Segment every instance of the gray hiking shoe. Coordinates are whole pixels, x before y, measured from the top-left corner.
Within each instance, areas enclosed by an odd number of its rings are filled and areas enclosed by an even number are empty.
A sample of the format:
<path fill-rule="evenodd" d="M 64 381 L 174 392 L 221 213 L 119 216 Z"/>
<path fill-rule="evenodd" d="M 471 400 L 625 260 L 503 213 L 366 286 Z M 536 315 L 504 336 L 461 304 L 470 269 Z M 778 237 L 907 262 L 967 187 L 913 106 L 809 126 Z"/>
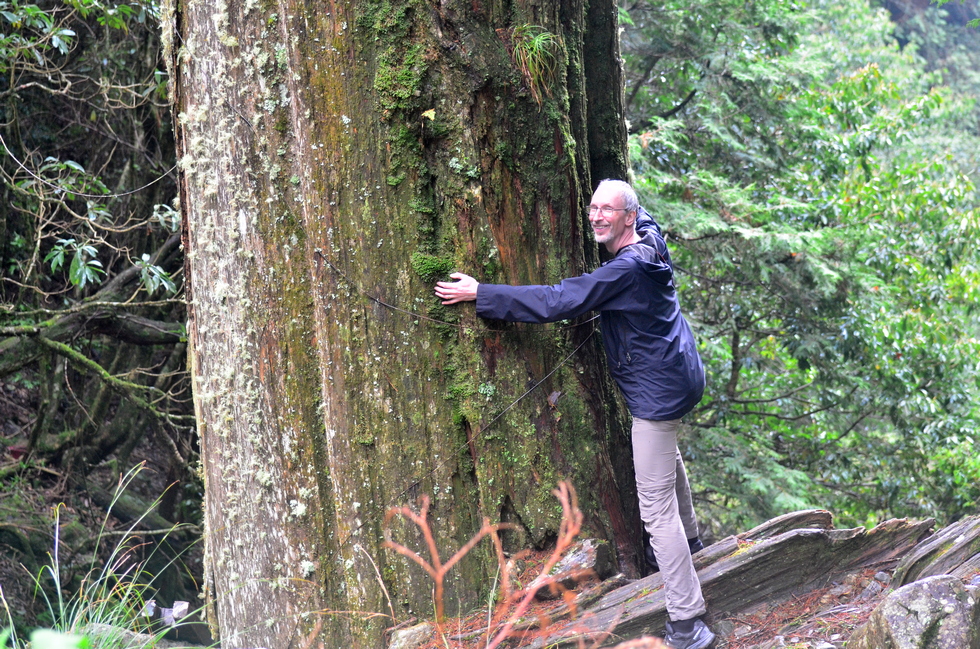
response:
<path fill-rule="evenodd" d="M 668 619 L 666 623 L 666 632 L 664 641 L 671 649 L 704 649 L 712 645 L 715 639 L 715 635 L 700 618 L 695 618 L 692 625 L 687 621 L 672 624 Z M 691 631 L 684 631 L 676 627 L 692 626 Z"/>

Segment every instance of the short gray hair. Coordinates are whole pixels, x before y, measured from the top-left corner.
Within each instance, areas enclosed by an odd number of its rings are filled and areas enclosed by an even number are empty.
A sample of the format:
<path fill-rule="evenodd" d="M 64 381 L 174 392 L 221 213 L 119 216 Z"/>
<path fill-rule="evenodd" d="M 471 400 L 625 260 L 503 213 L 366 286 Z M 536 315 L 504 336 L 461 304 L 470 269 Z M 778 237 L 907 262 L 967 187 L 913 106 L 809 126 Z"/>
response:
<path fill-rule="evenodd" d="M 639 201 L 636 193 L 630 184 L 622 180 L 616 179 L 607 179 L 601 180 L 595 191 L 604 186 L 611 187 L 617 191 L 620 196 L 625 200 L 625 209 L 630 212 L 637 212 L 639 208 Z"/>

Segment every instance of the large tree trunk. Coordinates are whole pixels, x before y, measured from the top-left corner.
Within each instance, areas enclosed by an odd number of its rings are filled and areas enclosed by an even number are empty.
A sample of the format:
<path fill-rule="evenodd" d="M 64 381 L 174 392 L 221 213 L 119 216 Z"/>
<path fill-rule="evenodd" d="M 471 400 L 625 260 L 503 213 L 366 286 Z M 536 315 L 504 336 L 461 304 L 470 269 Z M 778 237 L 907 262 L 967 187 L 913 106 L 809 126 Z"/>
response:
<path fill-rule="evenodd" d="M 433 282 L 457 268 L 484 281 L 549 284 L 596 266 L 596 248 L 583 231 L 594 166 L 619 177 L 626 173 L 619 78 L 587 83 L 585 75 L 602 58 L 619 65 L 614 4 L 586 1 L 361 0 L 353 2 L 217 2 L 174 0 L 165 17 L 181 162 L 181 206 L 185 220 L 191 355 L 206 485 L 206 578 L 223 647 L 380 646 L 384 628 L 411 615 L 433 615 L 429 577 L 382 546 L 385 510 L 430 494 L 432 531 L 445 558 L 463 544 L 487 518 L 511 520 L 527 532 L 510 543 L 544 546 L 555 536 L 560 509 L 549 491 L 564 477 L 577 486 L 589 533 L 613 540 L 625 568 L 634 568 L 635 508 L 626 428 L 591 321 L 536 327 L 481 322 L 470 306 L 444 308 L 432 296 Z M 513 61 L 514 27 L 530 23 L 557 35 L 554 75 L 526 79 Z M 466 609 L 484 600 L 496 568 L 490 549 L 482 546 L 460 565 L 447 589 L 446 605 Z M 419 533 L 396 524 L 392 532 L 402 543 L 418 544 Z M 556 372 L 497 420 L 497 415 L 555 368 Z M 602 126 L 593 160 L 587 125 Z"/>

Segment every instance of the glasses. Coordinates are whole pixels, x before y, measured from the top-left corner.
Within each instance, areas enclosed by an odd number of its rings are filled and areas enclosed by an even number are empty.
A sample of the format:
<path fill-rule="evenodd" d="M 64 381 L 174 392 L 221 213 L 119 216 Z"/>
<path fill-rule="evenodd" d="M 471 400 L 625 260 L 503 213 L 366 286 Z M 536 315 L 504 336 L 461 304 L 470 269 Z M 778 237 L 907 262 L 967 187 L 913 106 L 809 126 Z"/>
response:
<path fill-rule="evenodd" d="M 600 207 L 594 206 L 589 206 L 588 211 L 588 216 L 594 216 L 597 212 L 601 212 L 604 217 L 608 217 L 612 216 L 615 212 L 620 211 L 628 211 L 628 208 L 615 208 L 607 206 Z"/>

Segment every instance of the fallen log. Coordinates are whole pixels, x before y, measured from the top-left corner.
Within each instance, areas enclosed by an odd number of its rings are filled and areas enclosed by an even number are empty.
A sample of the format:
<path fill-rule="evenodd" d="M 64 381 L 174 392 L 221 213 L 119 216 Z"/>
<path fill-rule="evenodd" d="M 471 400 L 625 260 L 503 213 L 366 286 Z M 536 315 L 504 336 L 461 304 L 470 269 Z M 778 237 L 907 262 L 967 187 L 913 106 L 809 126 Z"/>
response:
<path fill-rule="evenodd" d="M 900 561 L 893 576 L 893 583 L 896 588 L 930 576 L 947 574 L 963 578 L 969 577 L 980 569 L 980 516 L 972 516 L 961 520 L 946 527 L 924 541 Z"/>
<path fill-rule="evenodd" d="M 839 530 L 822 528 L 791 529 L 777 534 L 780 525 L 789 524 L 785 521 L 757 532 L 759 540 L 752 540 L 752 529 L 740 537 L 730 537 L 720 542 L 723 548 L 707 548 L 694 558 L 709 611 L 712 616 L 725 617 L 761 604 L 781 601 L 799 592 L 828 584 L 836 578 L 860 569 L 895 563 L 930 533 L 933 521 L 912 522 L 902 519 L 887 521 L 871 530 L 860 528 Z M 633 582 L 608 594 L 579 618 L 556 628 L 531 643 L 530 647 L 556 646 L 563 647 L 577 646 L 580 640 L 598 642 L 598 646 L 610 646 L 624 639 L 660 634 L 667 619 L 662 577 L 656 574 Z M 821 514 L 817 520 L 827 521 Z"/>

